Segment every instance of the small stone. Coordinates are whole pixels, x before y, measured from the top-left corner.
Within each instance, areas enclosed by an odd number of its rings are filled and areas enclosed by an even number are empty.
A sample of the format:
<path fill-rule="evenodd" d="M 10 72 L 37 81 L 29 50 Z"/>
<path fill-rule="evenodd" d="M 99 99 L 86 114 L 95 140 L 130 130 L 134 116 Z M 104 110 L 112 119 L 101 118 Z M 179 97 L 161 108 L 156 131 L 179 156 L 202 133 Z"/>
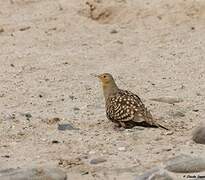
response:
<path fill-rule="evenodd" d="M 85 171 L 80 173 L 82 174 L 80 175 L 85 175 L 89 174 L 89 171 Z"/>
<path fill-rule="evenodd" d="M 135 180 L 149 180 L 147 179 L 152 180 L 174 180 L 173 176 L 172 178 L 171 176 L 166 170 L 158 168 L 159 167 L 154 167 L 156 168 L 153 168 L 144 173 L 143 175 L 139 176 L 136 177 Z"/>
<path fill-rule="evenodd" d="M 173 149 L 171 148 L 166 148 L 162 149 L 162 151 L 171 151 Z"/>
<path fill-rule="evenodd" d="M 6 158 L 10 158 L 10 155 L 4 155 L 0 157 Z"/>
<path fill-rule="evenodd" d="M 2 28 L 0 28 L 0 33 L 3 33 L 4 31 L 4 29 Z"/>
<path fill-rule="evenodd" d="M 74 107 L 73 110 L 75 111 L 79 111 L 81 109 L 77 107 Z"/>
<path fill-rule="evenodd" d="M 29 119 L 33 116 L 29 113 L 21 113 L 21 115 L 25 116 L 27 120 L 31 120 Z"/>
<path fill-rule="evenodd" d="M 69 130 L 79 130 L 79 128 L 76 128 L 72 126 L 73 125 L 66 123 L 68 124 L 58 124 L 58 130 L 62 131 Z"/>
<path fill-rule="evenodd" d="M 149 100 L 160 102 L 171 104 L 173 104 L 183 102 L 183 100 L 179 98 L 167 97 L 162 97 L 158 98 L 153 98 Z"/>
<path fill-rule="evenodd" d="M 153 174 L 150 178 L 150 180 L 174 180 L 174 178 L 173 178 L 168 174 L 169 173 L 164 170 L 161 170 Z"/>
<path fill-rule="evenodd" d="M 72 159 L 59 159 L 59 160 L 58 164 L 63 167 L 70 168 L 77 166 L 82 165 L 84 164 L 82 160 L 80 159 L 82 158 L 76 158 Z"/>
<path fill-rule="evenodd" d="M 196 128 L 193 133 L 193 138 L 192 136 L 193 141 L 194 141 L 199 144 L 205 144 L 205 126 L 203 123 L 202 125 Z"/>
<path fill-rule="evenodd" d="M 6 114 L 5 113 L 4 119 L 7 120 L 14 120 L 16 117 L 17 116 L 13 113 L 10 114 L 10 113 Z"/>
<path fill-rule="evenodd" d="M 160 170 L 159 167 L 155 167 L 145 172 L 141 175 L 135 177 L 135 180 L 146 180 L 154 173 L 159 171 Z"/>
<path fill-rule="evenodd" d="M 114 42 L 118 43 L 116 44 L 121 44 L 122 46 L 123 42 L 123 41 L 118 40 Z"/>
<path fill-rule="evenodd" d="M 52 140 L 52 144 L 56 144 L 61 143 L 57 140 Z"/>
<path fill-rule="evenodd" d="M 173 135 L 175 133 L 172 131 L 167 131 L 169 132 L 165 132 L 164 135 Z"/>
<path fill-rule="evenodd" d="M 92 159 L 90 162 L 90 164 L 98 164 L 108 161 L 106 159 L 102 158 L 95 158 L 97 159 Z"/>
<path fill-rule="evenodd" d="M 53 118 L 45 120 L 43 120 L 44 122 L 50 125 L 55 124 L 61 120 L 60 118 L 56 117 Z"/>
<path fill-rule="evenodd" d="M 114 29 L 110 31 L 111 34 L 115 34 L 119 32 L 118 31 Z"/>
<path fill-rule="evenodd" d="M 205 171 L 205 158 L 199 157 L 194 157 L 187 155 L 180 155 L 168 160 L 165 164 L 165 169 L 166 169 L 171 172 L 182 173 L 191 173 Z"/>
<path fill-rule="evenodd" d="M 121 151 L 125 151 L 127 149 L 124 147 L 119 147 L 118 150 Z"/>
<path fill-rule="evenodd" d="M 75 96 L 71 95 L 68 97 L 72 100 L 77 99 Z"/>
<path fill-rule="evenodd" d="M 0 179 L 3 180 L 23 180 L 33 179 L 38 180 L 49 179 L 66 180 L 67 178 L 67 174 L 60 169 L 55 167 L 35 167 L 33 168 L 27 168 L 23 169 L 17 168 L 19 169 L 9 169 L 1 170 L 0 173 Z"/>
<path fill-rule="evenodd" d="M 26 26 L 28 27 L 23 27 L 18 30 L 22 31 L 25 31 L 31 28 L 30 26 Z"/>
<path fill-rule="evenodd" d="M 91 154 L 95 154 L 97 152 L 93 151 L 91 151 L 89 152 L 90 156 Z"/>

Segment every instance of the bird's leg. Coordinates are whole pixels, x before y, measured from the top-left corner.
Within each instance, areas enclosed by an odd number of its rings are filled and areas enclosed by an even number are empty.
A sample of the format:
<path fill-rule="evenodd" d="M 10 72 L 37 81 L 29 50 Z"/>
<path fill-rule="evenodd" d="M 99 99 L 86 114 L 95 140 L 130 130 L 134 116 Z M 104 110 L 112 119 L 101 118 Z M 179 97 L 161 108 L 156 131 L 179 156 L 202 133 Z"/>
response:
<path fill-rule="evenodd" d="M 123 131 L 125 129 L 122 125 L 121 123 L 115 123 L 114 128 L 114 130 L 119 131 Z M 123 124 L 124 124 L 124 123 L 123 122 Z"/>
<path fill-rule="evenodd" d="M 126 126 L 124 122 L 120 122 L 121 127 L 126 128 Z"/>

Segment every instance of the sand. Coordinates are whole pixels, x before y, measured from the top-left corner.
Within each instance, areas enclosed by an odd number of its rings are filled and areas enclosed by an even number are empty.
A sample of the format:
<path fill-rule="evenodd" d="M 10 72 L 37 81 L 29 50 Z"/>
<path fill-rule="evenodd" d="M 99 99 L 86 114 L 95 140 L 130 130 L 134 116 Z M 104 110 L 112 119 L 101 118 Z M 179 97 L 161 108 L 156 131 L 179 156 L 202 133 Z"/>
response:
<path fill-rule="evenodd" d="M 191 133 L 200 122 L 204 122 L 205 76 L 205 63 L 204 59 L 205 51 L 205 2 L 201 0 L 196 1 L 190 0 L 107 0 L 101 1 L 67 0 L 1 0 L 0 5 L 0 66 L 0 165 L 1 169 L 22 167 L 51 165 L 58 166 L 65 170 L 70 178 L 83 179 L 132 179 L 136 175 L 170 158 L 183 153 L 198 155 L 205 155 L 205 146 L 192 142 Z M 102 89 L 98 80 L 92 74 L 97 74 L 107 72 L 113 74 L 120 88 L 130 90 L 139 95 L 155 117 L 160 119 L 171 128 L 168 132 L 162 129 L 146 128 L 136 128 L 131 130 L 119 131 L 114 130 L 113 124 L 106 119 Z M 69 123 L 80 130 L 58 131 L 58 123 Z M 167 98 L 181 99 L 181 101 L 173 104 L 155 101 L 152 99 Z M 102 158 L 107 160 L 96 165 L 89 162 L 94 158 Z M 52 118 L 61 118 L 57 123 Z M 52 143 L 53 139 L 60 143 Z"/>

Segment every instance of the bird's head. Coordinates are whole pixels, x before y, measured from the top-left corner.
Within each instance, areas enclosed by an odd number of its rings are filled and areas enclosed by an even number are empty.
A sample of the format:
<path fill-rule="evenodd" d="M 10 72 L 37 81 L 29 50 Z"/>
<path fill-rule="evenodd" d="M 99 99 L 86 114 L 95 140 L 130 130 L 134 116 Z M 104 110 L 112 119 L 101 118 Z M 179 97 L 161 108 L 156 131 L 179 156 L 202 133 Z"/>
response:
<path fill-rule="evenodd" d="M 103 85 L 104 86 L 114 83 L 114 80 L 111 74 L 107 73 L 102 73 L 104 74 L 97 75 L 97 76 L 102 83 Z"/>
<path fill-rule="evenodd" d="M 96 75 L 96 77 L 98 77 L 102 84 L 103 89 L 105 98 L 107 99 L 108 96 L 115 93 L 119 90 L 114 80 L 114 79 L 111 74 L 107 73 L 103 73 L 103 74 Z"/>

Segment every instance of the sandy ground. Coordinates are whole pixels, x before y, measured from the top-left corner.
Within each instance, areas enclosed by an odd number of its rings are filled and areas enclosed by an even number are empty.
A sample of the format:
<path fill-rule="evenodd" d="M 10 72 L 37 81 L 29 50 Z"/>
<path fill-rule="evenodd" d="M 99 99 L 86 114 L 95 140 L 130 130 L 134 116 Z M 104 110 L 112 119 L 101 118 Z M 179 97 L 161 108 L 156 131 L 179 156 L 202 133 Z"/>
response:
<path fill-rule="evenodd" d="M 136 175 L 172 157 L 183 153 L 188 154 L 205 155 L 205 146 L 192 143 L 191 136 L 192 129 L 197 126 L 199 122 L 204 121 L 205 113 L 204 101 L 205 97 L 205 4 L 204 0 L 119 0 L 89 1 L 91 10 L 84 0 L 0 0 L 0 8 L 0 98 L 0 169 L 52 164 L 61 167 L 68 172 L 68 177 L 80 179 L 132 179 Z M 138 94 L 149 108 L 155 117 L 160 118 L 171 127 L 173 134 L 161 129 L 136 129 L 121 131 L 114 131 L 112 123 L 106 119 L 104 109 L 104 101 L 100 84 L 91 74 L 109 72 L 113 74 L 118 84 L 121 88 L 130 90 Z M 158 97 L 168 97 L 179 98 L 183 101 L 174 105 L 150 100 Z M 69 123 L 80 130 L 60 131 L 56 128 L 58 123 Z M 97 165 L 90 164 L 90 160 L 99 157 L 108 160 Z M 60 118 L 60 122 L 51 122 L 56 117 Z M 30 113 L 31 117 L 25 117 L 26 113 Z M 60 143 L 52 143 L 53 139 Z"/>

